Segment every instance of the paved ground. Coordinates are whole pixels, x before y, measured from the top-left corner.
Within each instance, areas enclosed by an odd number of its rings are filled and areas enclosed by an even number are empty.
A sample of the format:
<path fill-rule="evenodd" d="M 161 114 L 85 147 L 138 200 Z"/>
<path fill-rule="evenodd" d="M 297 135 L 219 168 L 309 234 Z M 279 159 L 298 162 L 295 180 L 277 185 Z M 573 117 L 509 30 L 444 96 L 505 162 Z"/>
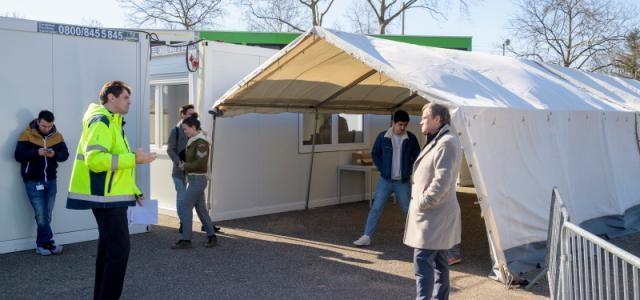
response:
<path fill-rule="evenodd" d="M 415 297 L 412 264 L 412 251 L 401 244 L 404 221 L 396 205 L 389 205 L 382 217 L 372 246 L 364 249 L 352 247 L 350 243 L 360 235 L 368 209 L 366 201 L 315 209 L 304 212 L 292 212 L 221 222 L 223 233 L 219 237 L 220 246 L 210 249 L 202 247 L 206 236 L 201 232 L 194 236 L 195 249 L 176 251 L 168 248 L 177 238 L 177 219 L 161 216 L 159 225 L 153 227 L 151 232 L 132 236 L 132 250 L 122 299 L 338 299 L 411 299 Z M 86 242 L 66 246 L 63 255 L 52 257 L 41 257 L 30 251 L 0 255 L 0 298 L 9 299 L 55 298 L 60 299 L 87 299 L 92 297 L 93 276 L 96 242 Z M 452 299 L 535 299 L 548 297 L 546 283 L 538 284 L 531 292 L 520 289 L 507 289 L 501 284 L 486 277 L 490 267 L 487 241 L 478 206 L 473 204 L 474 194 L 459 193 L 463 215 L 464 262 L 452 268 Z"/>

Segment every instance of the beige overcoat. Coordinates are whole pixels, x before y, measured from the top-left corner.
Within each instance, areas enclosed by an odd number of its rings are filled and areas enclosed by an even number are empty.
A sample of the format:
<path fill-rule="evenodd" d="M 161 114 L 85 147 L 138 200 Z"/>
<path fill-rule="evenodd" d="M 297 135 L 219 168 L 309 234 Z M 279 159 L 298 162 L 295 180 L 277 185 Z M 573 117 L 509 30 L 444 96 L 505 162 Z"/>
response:
<path fill-rule="evenodd" d="M 449 249 L 461 241 L 461 223 L 460 208 L 456 196 L 456 181 L 459 174 L 462 152 L 459 140 L 448 124 L 440 129 L 437 135 L 421 152 L 414 164 L 413 170 L 411 199 L 405 227 L 404 241 L 406 245 L 414 248 L 434 250 L 444 250 Z"/>

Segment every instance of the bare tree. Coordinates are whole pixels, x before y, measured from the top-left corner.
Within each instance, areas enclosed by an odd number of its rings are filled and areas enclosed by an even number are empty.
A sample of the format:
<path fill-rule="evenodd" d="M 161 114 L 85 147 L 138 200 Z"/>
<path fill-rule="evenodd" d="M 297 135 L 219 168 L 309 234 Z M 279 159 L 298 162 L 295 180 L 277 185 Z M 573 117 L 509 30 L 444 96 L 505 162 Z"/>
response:
<path fill-rule="evenodd" d="M 245 13 L 245 17 L 247 21 L 249 30 L 254 31 L 280 32 L 303 31 L 305 22 L 308 18 L 297 0 L 242 0 L 237 3 L 246 8 Z"/>
<path fill-rule="evenodd" d="M 519 4 L 521 13 L 511 20 L 511 30 L 514 42 L 509 50 L 519 56 L 528 57 L 569 67 L 594 71 L 609 68 L 612 64 L 611 56 L 623 40 L 632 20 L 632 15 L 629 7 L 624 8 L 616 3 L 609 0 L 522 0 Z"/>
<path fill-rule="evenodd" d="M 298 0 L 302 5 L 307 7 L 311 11 L 312 21 L 312 26 L 322 26 L 324 17 L 333 4 L 334 0 Z M 327 3 L 324 9 L 321 8 L 321 3 Z"/>
<path fill-rule="evenodd" d="M 14 12 L 8 12 L 0 13 L 0 17 L 6 17 L 13 18 L 22 19 L 26 18 L 26 16 L 16 11 L 12 11 Z"/>
<path fill-rule="evenodd" d="M 104 27 L 102 23 L 96 19 L 88 18 L 83 17 L 81 21 L 81 25 L 91 27 Z"/>
<path fill-rule="evenodd" d="M 357 0 L 352 2 L 350 7 L 344 17 L 349 20 L 351 27 L 353 32 L 364 34 L 373 34 L 377 32 L 377 27 L 378 25 L 376 16 L 369 6 L 365 1 Z"/>
<path fill-rule="evenodd" d="M 396 18 L 402 15 L 402 13 L 410 9 L 421 9 L 425 11 L 435 18 L 446 19 L 445 6 L 449 1 L 447 0 L 412 0 L 399 2 L 398 0 L 366 0 L 371 9 L 374 11 L 378 24 L 378 34 L 386 34 L 387 28 Z M 469 3 L 474 0 L 458 0 L 462 12 L 468 12 Z M 354 0 L 357 1 L 364 1 L 362 0 Z"/>
<path fill-rule="evenodd" d="M 130 10 L 130 22 L 137 26 L 150 26 L 161 25 L 162 27 L 174 29 L 178 28 L 190 30 L 202 28 L 215 25 L 215 20 L 223 15 L 223 10 L 221 6 L 222 0 L 118 0 L 123 7 Z"/>
<path fill-rule="evenodd" d="M 250 30 L 275 31 L 304 31 L 310 26 L 322 26 L 323 21 L 326 14 L 333 4 L 334 0 L 240 0 L 239 4 L 248 8 L 247 16 Z"/>
<path fill-rule="evenodd" d="M 633 29 L 626 37 L 624 47 L 616 57 L 614 65 L 619 76 L 640 80 L 640 29 Z"/>

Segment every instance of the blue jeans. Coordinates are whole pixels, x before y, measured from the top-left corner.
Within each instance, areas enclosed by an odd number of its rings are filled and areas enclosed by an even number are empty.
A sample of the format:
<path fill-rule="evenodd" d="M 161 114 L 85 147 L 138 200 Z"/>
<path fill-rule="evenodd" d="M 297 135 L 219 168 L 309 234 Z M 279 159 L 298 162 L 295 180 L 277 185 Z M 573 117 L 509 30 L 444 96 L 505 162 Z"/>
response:
<path fill-rule="evenodd" d="M 447 260 L 447 250 L 431 250 L 414 248 L 414 266 L 416 281 L 416 290 L 417 294 L 416 299 L 448 299 L 450 286 L 449 277 L 449 272 Z"/>
<path fill-rule="evenodd" d="M 374 201 L 367 218 L 364 234 L 372 238 L 376 226 L 380 216 L 389 199 L 390 193 L 394 193 L 401 209 L 404 215 L 406 216 L 408 210 L 410 198 L 410 184 L 408 181 L 404 183 L 400 181 L 389 181 L 383 178 L 380 178 L 377 184 Z"/>
<path fill-rule="evenodd" d="M 176 204 L 177 214 L 181 223 L 184 217 L 183 216 L 183 212 L 184 202 L 186 191 L 186 185 L 185 180 L 186 179 L 181 176 L 177 177 L 176 176 L 172 176 L 176 192 Z"/>
<path fill-rule="evenodd" d="M 25 182 L 25 186 L 26 192 L 34 211 L 36 224 L 37 224 L 37 235 L 36 244 L 39 248 L 51 242 L 52 242 L 53 235 L 51 227 L 51 218 L 55 200 L 57 187 L 55 179 L 46 182 L 42 181 L 31 181 Z"/>
<path fill-rule="evenodd" d="M 456 245 L 449 249 L 448 252 L 448 257 L 452 257 L 461 258 L 461 248 L 460 244 L 456 244 Z"/>

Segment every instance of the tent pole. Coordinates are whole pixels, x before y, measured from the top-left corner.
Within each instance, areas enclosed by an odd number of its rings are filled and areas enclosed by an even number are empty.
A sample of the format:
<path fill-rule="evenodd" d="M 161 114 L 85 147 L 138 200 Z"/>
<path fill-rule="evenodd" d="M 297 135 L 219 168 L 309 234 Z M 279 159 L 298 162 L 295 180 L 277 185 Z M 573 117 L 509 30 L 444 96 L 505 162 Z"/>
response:
<path fill-rule="evenodd" d="M 215 139 L 215 135 L 216 123 L 218 112 L 213 110 L 209 111 L 212 116 L 211 142 L 209 156 L 208 177 L 207 175 L 208 182 L 207 197 L 205 205 L 209 216 L 211 216 L 212 210 L 213 186 L 212 178 L 213 174 L 213 163 Z"/>
<path fill-rule="evenodd" d="M 417 96 L 417 93 L 413 92 L 411 92 L 409 96 L 403 99 L 398 103 L 391 108 L 391 110 L 395 112 L 395 111 L 403 105 L 410 101 Z"/>
<path fill-rule="evenodd" d="M 306 197 L 305 206 L 305 210 L 308 210 L 309 206 L 310 196 L 310 192 L 312 177 L 313 168 L 315 153 L 316 137 L 317 133 L 318 113 L 318 107 L 316 107 L 315 110 L 314 125 L 314 129 L 312 135 L 312 146 L 310 164 L 308 177 L 308 181 Z"/>
<path fill-rule="evenodd" d="M 638 129 L 638 113 L 634 113 L 635 123 L 635 130 L 636 140 L 639 152 L 640 152 L 640 137 Z"/>
<path fill-rule="evenodd" d="M 328 102 L 333 100 L 344 93 L 357 85 L 363 81 L 369 78 L 374 74 L 378 72 L 376 69 L 372 69 L 367 72 L 347 85 L 325 99 L 319 103 L 316 107 L 316 109 L 321 106 Z"/>
<path fill-rule="evenodd" d="M 314 130 L 312 136 L 312 146 L 310 163 L 308 179 L 307 191 L 305 205 L 305 210 L 308 210 L 309 206 L 310 196 L 310 192 L 312 177 L 314 159 L 315 155 L 315 151 L 318 120 L 318 108 L 324 104 L 336 98 L 348 90 L 370 77 L 379 71 L 372 69 L 367 72 L 346 86 L 342 88 L 330 96 L 319 103 L 315 107 Z"/>

